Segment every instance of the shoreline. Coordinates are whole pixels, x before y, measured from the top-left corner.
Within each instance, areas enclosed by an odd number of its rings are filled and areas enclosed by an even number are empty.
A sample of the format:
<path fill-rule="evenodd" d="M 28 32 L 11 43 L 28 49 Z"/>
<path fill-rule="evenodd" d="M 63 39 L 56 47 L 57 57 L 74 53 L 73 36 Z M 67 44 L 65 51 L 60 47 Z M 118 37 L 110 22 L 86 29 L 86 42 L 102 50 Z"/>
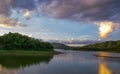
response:
<path fill-rule="evenodd" d="M 0 50 L 0 56 L 7 55 L 20 56 L 48 56 L 56 54 L 59 54 L 61 52 L 51 51 L 34 51 L 28 50 L 30 51 L 26 50 Z"/>

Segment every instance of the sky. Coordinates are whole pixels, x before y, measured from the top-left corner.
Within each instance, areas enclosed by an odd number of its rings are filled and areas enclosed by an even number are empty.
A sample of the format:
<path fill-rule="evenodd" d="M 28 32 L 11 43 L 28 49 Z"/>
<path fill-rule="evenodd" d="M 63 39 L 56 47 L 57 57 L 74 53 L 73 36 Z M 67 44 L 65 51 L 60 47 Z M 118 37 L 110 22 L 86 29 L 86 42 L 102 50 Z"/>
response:
<path fill-rule="evenodd" d="M 119 27 L 120 21 L 120 0 L 0 0 L 0 35 L 2 35 L 5 33 L 12 32 L 16 32 L 30 36 L 41 39 L 46 40 L 79 40 L 83 41 L 84 40 L 119 40 L 120 38 L 120 31 Z"/>

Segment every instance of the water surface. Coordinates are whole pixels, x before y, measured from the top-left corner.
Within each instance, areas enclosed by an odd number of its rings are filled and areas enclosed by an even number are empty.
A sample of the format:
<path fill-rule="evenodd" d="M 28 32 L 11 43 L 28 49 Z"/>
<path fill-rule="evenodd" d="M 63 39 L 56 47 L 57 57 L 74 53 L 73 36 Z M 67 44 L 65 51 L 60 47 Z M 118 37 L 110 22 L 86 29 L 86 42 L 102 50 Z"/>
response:
<path fill-rule="evenodd" d="M 96 55 L 102 55 L 106 56 L 111 55 L 115 55 L 120 56 L 119 54 L 115 54 L 103 52 L 98 52 L 100 53 L 94 52 L 86 52 L 72 51 L 56 50 L 64 53 L 56 55 L 50 56 L 0 56 L 0 74 L 120 74 L 120 58 L 115 58 L 99 57 L 93 56 Z"/>

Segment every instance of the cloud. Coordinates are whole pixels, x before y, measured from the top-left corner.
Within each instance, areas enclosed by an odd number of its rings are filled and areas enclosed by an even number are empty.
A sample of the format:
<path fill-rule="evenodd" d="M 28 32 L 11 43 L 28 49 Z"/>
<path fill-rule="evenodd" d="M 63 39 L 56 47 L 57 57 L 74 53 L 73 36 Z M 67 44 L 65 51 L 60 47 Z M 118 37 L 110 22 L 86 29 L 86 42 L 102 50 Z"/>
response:
<path fill-rule="evenodd" d="M 17 19 L 13 19 L 8 17 L 2 16 L 0 16 L 0 26 L 5 28 L 18 27 L 25 27 L 25 25 L 24 25 L 19 21 Z"/>
<path fill-rule="evenodd" d="M 6 16 L 10 14 L 10 9 L 9 5 L 6 0 L 0 0 L 0 15 L 5 15 Z"/>
<path fill-rule="evenodd" d="M 52 17 L 59 19 L 68 19 L 77 21 L 82 22 L 88 23 L 89 22 L 103 22 L 107 21 L 109 22 L 118 23 L 119 25 L 120 15 L 120 0 L 0 0 L 0 24 L 1 22 L 0 26 L 6 27 L 23 26 L 19 21 L 19 18 L 18 20 L 11 18 L 11 14 L 14 14 L 10 11 L 13 10 L 14 10 L 18 11 L 18 15 L 20 11 L 21 12 L 25 13 L 22 15 L 27 19 L 26 21 L 30 19 L 28 18 L 32 18 L 32 13 L 29 12 L 33 11 L 39 15 L 39 14 L 41 15 L 45 14 L 44 15 Z M 107 33 L 109 34 L 112 32 Z"/>
<path fill-rule="evenodd" d="M 116 16 L 114 15 L 120 14 L 120 1 L 116 0 L 88 0 L 90 1 L 86 0 L 88 1 L 84 0 L 52 0 L 52 2 L 50 4 L 46 5 L 45 4 L 44 10 L 50 15 L 57 18 L 75 18 L 73 19 L 84 21 L 82 20 L 97 21 L 111 20 L 111 17 Z"/>
<path fill-rule="evenodd" d="M 19 11 L 20 10 L 27 10 L 31 11 L 33 10 L 40 11 L 47 15 L 51 16 L 55 18 L 61 18 L 61 19 L 63 18 L 75 20 L 80 21 L 106 21 L 110 20 L 115 21 L 120 18 L 120 1 L 118 0 L 88 0 L 90 1 L 86 0 L 0 0 L 0 14 L 8 14 L 6 15 L 10 14 L 10 8 L 15 9 Z M 119 16 L 117 16 L 118 14 Z"/>
<path fill-rule="evenodd" d="M 109 34 L 113 32 L 119 28 L 119 24 L 114 22 L 106 21 L 104 22 L 100 22 L 98 23 L 99 29 L 100 38 L 108 38 Z"/>
<path fill-rule="evenodd" d="M 12 11 L 13 9 L 19 11 L 23 10 L 23 13 L 28 10 L 32 10 L 35 9 L 34 0 L 23 0 L 25 1 L 21 0 L 0 0 L 0 26 L 5 28 L 18 27 L 24 27 L 27 25 L 23 25 L 19 20 L 20 19 L 15 18 L 11 18 L 12 13 L 13 15 Z M 29 15 L 25 15 L 27 16 L 22 15 L 26 18 L 29 18 L 31 16 Z"/>
<path fill-rule="evenodd" d="M 88 23 L 91 22 L 99 22 L 97 23 L 101 22 L 99 26 L 99 31 L 100 29 L 99 35 L 100 33 L 100 38 L 105 38 L 109 36 L 112 32 L 114 32 L 116 24 L 115 23 L 119 24 L 120 22 L 119 23 L 120 17 L 120 1 L 116 0 L 88 0 L 90 1 L 86 0 L 52 0 L 51 3 L 47 4 L 48 5 L 43 5 L 43 11 L 47 13 L 46 14 L 55 18 L 66 19 L 74 20 L 76 21 Z"/>
<path fill-rule="evenodd" d="M 35 1 L 36 0 L 8 0 L 8 1 L 12 7 L 12 8 L 23 9 L 32 10 L 36 8 Z"/>
<path fill-rule="evenodd" d="M 27 19 L 30 19 L 31 17 L 31 12 L 27 10 L 26 10 L 23 16 Z"/>

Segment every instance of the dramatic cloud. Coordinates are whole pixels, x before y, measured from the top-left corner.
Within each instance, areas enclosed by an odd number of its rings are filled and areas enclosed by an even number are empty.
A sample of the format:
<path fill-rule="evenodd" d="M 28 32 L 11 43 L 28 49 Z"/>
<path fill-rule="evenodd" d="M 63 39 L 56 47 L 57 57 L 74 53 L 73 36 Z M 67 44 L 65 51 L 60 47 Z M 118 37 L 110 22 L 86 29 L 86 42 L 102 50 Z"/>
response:
<path fill-rule="evenodd" d="M 14 20 L 17 18 L 11 18 L 12 13 L 13 14 L 11 10 L 14 10 L 18 12 L 18 14 L 23 13 L 23 17 L 27 20 L 25 21 L 29 20 L 29 18 L 33 17 L 31 12 L 34 11 L 35 14 L 36 12 L 38 16 L 39 15 L 47 16 L 59 19 L 67 19 L 82 22 L 88 23 L 90 22 L 94 23 L 95 22 L 99 23 L 99 27 L 100 33 L 99 33 L 101 38 L 105 38 L 116 29 L 112 27 L 116 26 L 115 25 L 115 23 L 119 24 L 120 16 L 120 0 L 0 0 L 0 26 L 5 26 L 9 27 L 14 26 L 19 26 L 23 25 L 19 22 L 19 18 L 18 20 Z M 107 31 L 103 33 L 104 30 L 102 30 L 104 29 Z M 104 25 L 101 25 L 102 24 Z"/>
<path fill-rule="evenodd" d="M 6 0 L 0 0 L 0 15 L 4 15 L 5 16 L 10 14 L 10 9 L 9 5 Z"/>
<path fill-rule="evenodd" d="M 118 0 L 88 0 L 90 1 L 82 0 L 0 0 L 0 14 L 9 14 L 10 12 L 10 8 L 17 9 L 18 11 L 21 10 L 29 10 L 29 11 L 33 10 L 40 11 L 44 13 L 47 13 L 45 14 L 56 18 L 63 18 L 72 19 L 80 21 L 101 21 L 112 20 L 117 21 L 115 20 L 119 18 L 120 17 L 115 15 L 120 15 L 120 1 Z"/>
<path fill-rule="evenodd" d="M 110 20 L 114 19 L 112 17 L 118 14 L 120 14 L 120 10 L 119 5 L 120 7 L 120 1 L 116 0 L 91 0 L 87 1 L 83 0 L 52 0 L 52 2 L 47 5 L 44 6 L 44 11 L 45 11 L 50 15 L 54 17 L 61 18 L 72 18 L 77 20 L 94 21 L 101 21 Z"/>
<path fill-rule="evenodd" d="M 44 13 L 45 12 L 50 16 L 52 16 L 56 18 L 63 18 L 79 21 L 88 23 L 86 22 L 98 22 L 99 24 L 99 30 L 100 38 L 107 38 L 111 32 L 112 33 L 115 29 L 116 27 L 119 28 L 117 27 L 115 22 L 117 22 L 117 26 L 119 24 L 120 16 L 120 1 L 116 0 L 88 0 L 90 1 L 86 0 L 52 0 L 51 3 L 48 4 L 43 6 Z"/>
<path fill-rule="evenodd" d="M 0 26 L 3 27 L 7 28 L 16 27 L 22 27 L 26 25 L 22 25 L 22 23 L 17 20 L 9 18 L 10 17 L 0 16 Z"/>
<path fill-rule="evenodd" d="M 118 29 L 119 25 L 118 23 L 110 22 L 108 21 L 104 21 L 106 22 L 100 22 L 98 23 L 99 29 L 100 38 L 108 38 L 109 34 L 113 32 L 113 31 Z"/>
<path fill-rule="evenodd" d="M 21 9 L 25 9 L 32 10 L 36 8 L 35 1 L 36 0 L 9 0 L 10 5 L 14 8 Z"/>

